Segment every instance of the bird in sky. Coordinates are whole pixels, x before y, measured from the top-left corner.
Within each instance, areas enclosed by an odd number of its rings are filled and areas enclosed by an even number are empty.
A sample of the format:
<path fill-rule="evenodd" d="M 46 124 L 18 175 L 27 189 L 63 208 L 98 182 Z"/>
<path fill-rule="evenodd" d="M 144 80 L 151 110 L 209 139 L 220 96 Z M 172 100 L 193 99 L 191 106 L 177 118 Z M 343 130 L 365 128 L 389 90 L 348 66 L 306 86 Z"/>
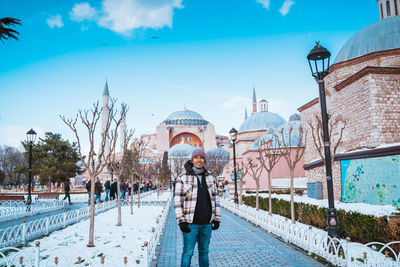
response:
<path fill-rule="evenodd" d="M 157 36 L 152 36 L 152 39 L 159 39 L 161 37 Z"/>

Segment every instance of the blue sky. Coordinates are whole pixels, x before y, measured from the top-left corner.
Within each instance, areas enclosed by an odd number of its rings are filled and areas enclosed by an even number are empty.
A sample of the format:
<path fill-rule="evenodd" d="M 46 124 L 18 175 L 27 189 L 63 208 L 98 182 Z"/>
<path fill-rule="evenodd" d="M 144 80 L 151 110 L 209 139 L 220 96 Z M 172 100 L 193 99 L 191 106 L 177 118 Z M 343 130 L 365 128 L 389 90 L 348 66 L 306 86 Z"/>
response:
<path fill-rule="evenodd" d="M 243 120 L 245 107 L 251 112 L 252 89 L 255 84 L 258 99 L 269 100 L 269 111 L 280 114 L 285 120 L 301 106 L 317 96 L 317 86 L 310 75 L 306 56 L 316 40 L 331 51 L 334 59 L 342 46 L 351 35 L 372 22 L 379 20 L 378 8 L 376 0 L 331 1 L 303 0 L 124 0 L 79 1 L 55 0 L 0 0 L 0 17 L 10 16 L 21 19 L 22 25 L 14 28 L 20 32 L 19 41 L 10 40 L 0 43 L 0 145 L 18 146 L 19 141 L 25 139 L 25 133 L 32 127 L 42 135 L 46 131 L 59 132 L 67 139 L 74 140 L 72 133 L 60 120 L 59 115 L 72 116 L 80 109 L 88 109 L 94 101 L 100 100 L 106 79 L 108 83 L 111 96 L 129 105 L 130 109 L 127 120 L 128 128 L 135 129 L 137 134 L 154 131 L 157 125 L 175 110 L 183 110 L 184 106 L 199 113 L 207 120 L 215 124 L 217 133 L 227 135 L 232 125 L 238 129 Z"/>

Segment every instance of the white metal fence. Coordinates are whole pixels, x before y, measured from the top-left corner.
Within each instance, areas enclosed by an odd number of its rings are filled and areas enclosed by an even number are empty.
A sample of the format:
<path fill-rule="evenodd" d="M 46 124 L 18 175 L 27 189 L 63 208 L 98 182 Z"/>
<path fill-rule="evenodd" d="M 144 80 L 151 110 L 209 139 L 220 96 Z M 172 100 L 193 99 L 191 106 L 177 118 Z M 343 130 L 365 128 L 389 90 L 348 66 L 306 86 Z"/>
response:
<path fill-rule="evenodd" d="M 233 213 L 282 238 L 285 242 L 289 242 L 298 246 L 307 251 L 309 255 L 314 254 L 324 258 L 331 263 L 338 266 L 351 266 L 400 267 L 400 254 L 393 249 L 394 246 L 400 247 L 400 241 L 396 241 L 385 244 L 378 242 L 374 242 L 366 244 L 362 244 L 354 242 L 350 242 L 350 238 L 345 239 L 333 239 L 328 236 L 327 232 L 298 222 L 294 224 L 289 220 L 282 216 L 273 214 L 269 215 L 267 211 L 261 209 L 257 211 L 255 208 L 244 205 L 238 205 L 228 200 L 220 199 L 221 206 Z"/>
<path fill-rule="evenodd" d="M 149 267 L 155 255 L 156 248 L 159 243 L 169 212 L 172 199 L 172 194 L 167 201 L 151 202 L 163 206 L 162 213 L 155 217 L 156 227 L 152 227 L 148 231 L 152 233 L 150 239 L 143 243 L 143 250 L 140 256 L 134 259 L 132 256 L 128 255 L 117 258 L 113 255 L 108 255 L 107 252 L 97 249 L 96 250 L 95 256 L 89 257 L 80 251 L 76 251 L 76 256 L 73 258 L 67 258 L 61 253 L 51 256 L 46 259 L 41 259 L 40 252 L 40 243 L 38 240 L 35 244 L 35 254 L 33 259 L 21 249 L 13 247 L 5 247 L 0 249 L 0 266 L 32 267 L 67 266 L 113 266 L 117 267 L 138 266 L 142 266 Z M 142 203 L 150 203 L 151 201 L 144 199 Z M 129 201 L 124 201 L 124 204 L 129 204 Z M 142 195 L 144 196 L 150 194 L 148 193 Z M 114 201 L 105 203 L 115 203 Z M 95 206 L 101 205 L 100 203 Z"/>
<path fill-rule="evenodd" d="M 38 201 L 34 202 L 30 205 L 26 205 L 23 201 L 0 201 L 0 222 L 2 222 L 10 220 L 27 216 L 31 216 L 36 214 L 48 212 L 64 208 L 64 202 L 59 200 L 49 200 L 45 201 Z"/>

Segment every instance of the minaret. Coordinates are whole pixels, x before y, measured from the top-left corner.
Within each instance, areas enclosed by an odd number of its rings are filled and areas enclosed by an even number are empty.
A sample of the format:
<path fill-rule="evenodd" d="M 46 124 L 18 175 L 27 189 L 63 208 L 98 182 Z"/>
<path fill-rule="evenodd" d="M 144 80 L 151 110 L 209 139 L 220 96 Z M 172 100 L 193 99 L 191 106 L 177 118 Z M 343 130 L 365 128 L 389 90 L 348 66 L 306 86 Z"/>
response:
<path fill-rule="evenodd" d="M 253 110 L 252 114 L 257 112 L 257 103 L 256 99 L 255 86 L 253 88 L 253 104 L 252 102 L 253 106 Z"/>
<path fill-rule="evenodd" d="M 400 12 L 399 7 L 400 9 L 400 0 L 377 0 L 379 8 L 380 18 L 382 19 L 389 18 L 387 17 L 399 16 Z"/>
<path fill-rule="evenodd" d="M 248 117 L 247 111 L 247 107 L 245 107 L 245 119 L 244 117 L 245 121 Z"/>
<path fill-rule="evenodd" d="M 109 98 L 110 98 L 107 81 L 106 82 L 103 93 L 102 100 L 103 100 L 102 107 L 102 133 L 106 130 L 108 121 L 109 121 L 109 111 L 110 113 L 109 106 Z M 105 150 L 104 156 L 105 156 L 109 153 L 110 149 L 109 144 L 109 140 L 107 139 L 104 152 Z"/>

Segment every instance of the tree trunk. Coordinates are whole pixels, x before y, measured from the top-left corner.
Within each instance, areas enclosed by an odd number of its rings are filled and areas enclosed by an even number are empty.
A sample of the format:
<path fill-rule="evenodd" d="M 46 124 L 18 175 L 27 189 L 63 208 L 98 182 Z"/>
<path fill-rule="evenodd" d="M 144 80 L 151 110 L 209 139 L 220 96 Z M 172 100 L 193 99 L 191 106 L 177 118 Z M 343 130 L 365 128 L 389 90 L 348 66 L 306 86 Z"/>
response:
<path fill-rule="evenodd" d="M 91 181 L 90 203 L 90 220 L 89 237 L 89 241 L 87 246 L 90 247 L 94 247 L 94 215 L 95 217 L 94 200 L 95 182 L 95 181 L 94 177 L 90 177 Z"/>
<path fill-rule="evenodd" d="M 49 183 L 48 192 L 51 192 L 51 177 L 49 177 Z"/>
<path fill-rule="evenodd" d="M 268 188 L 269 194 L 269 215 L 272 215 L 272 184 L 271 173 L 269 170 L 268 175 L 268 184 L 269 190 Z"/>
<path fill-rule="evenodd" d="M 141 184 L 139 181 L 138 190 L 138 208 L 140 208 L 140 193 L 141 189 L 140 191 Z"/>
<path fill-rule="evenodd" d="M 291 210 L 291 217 L 292 223 L 295 223 L 295 218 L 294 201 L 294 168 L 290 168 L 290 192 Z"/>
<path fill-rule="evenodd" d="M 118 219 L 116 227 L 117 226 L 122 226 L 121 219 L 121 204 L 120 187 L 120 179 L 119 175 L 116 175 L 117 185 L 117 198 L 118 214 Z"/>
<path fill-rule="evenodd" d="M 131 201 L 130 206 L 130 214 L 133 215 L 133 191 L 134 193 L 133 189 L 134 185 L 133 187 L 133 183 L 131 183 L 131 191 L 130 189 L 131 193 L 131 199 L 130 203 Z"/>
<path fill-rule="evenodd" d="M 260 187 L 259 182 L 256 182 L 256 209 L 258 212 L 259 208 L 259 189 Z"/>

